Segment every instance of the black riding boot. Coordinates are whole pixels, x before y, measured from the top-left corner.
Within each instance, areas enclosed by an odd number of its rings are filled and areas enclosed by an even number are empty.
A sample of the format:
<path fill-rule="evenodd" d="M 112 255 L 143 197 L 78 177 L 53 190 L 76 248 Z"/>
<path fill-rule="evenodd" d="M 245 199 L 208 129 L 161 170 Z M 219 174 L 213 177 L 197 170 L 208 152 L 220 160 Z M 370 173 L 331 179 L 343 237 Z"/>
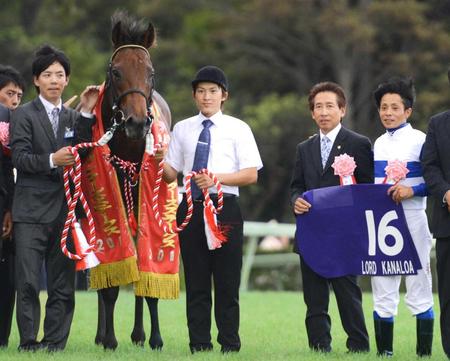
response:
<path fill-rule="evenodd" d="M 392 357 L 393 355 L 393 331 L 394 323 L 386 321 L 379 319 L 374 319 L 375 333 L 376 342 L 377 350 L 377 356 Z"/>
<path fill-rule="evenodd" d="M 417 331 L 417 342 L 416 351 L 417 355 L 421 357 L 426 356 L 431 356 L 432 352 L 433 330 L 434 323 L 434 319 L 417 319 L 416 327 Z"/>

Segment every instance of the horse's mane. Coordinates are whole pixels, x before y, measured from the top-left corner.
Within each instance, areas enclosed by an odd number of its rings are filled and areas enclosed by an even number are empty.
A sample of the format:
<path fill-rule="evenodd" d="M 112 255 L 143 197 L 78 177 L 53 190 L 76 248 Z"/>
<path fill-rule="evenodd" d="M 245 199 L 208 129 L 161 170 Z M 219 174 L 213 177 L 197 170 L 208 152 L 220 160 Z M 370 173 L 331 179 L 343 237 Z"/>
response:
<path fill-rule="evenodd" d="M 120 31 L 118 35 L 113 44 L 115 49 L 121 46 L 131 44 L 145 46 L 147 32 L 149 28 L 149 25 L 153 27 L 149 21 L 144 19 L 137 19 L 127 13 L 129 12 L 122 10 L 118 10 L 114 12 L 111 18 L 112 29 L 114 30 L 118 24 L 120 27 Z"/>

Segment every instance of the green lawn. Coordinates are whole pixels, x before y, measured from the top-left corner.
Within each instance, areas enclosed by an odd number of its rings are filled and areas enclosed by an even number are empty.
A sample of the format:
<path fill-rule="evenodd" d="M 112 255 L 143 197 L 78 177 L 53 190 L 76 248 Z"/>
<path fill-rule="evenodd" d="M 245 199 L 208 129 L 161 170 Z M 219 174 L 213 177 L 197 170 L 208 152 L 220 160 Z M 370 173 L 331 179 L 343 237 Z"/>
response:
<path fill-rule="evenodd" d="M 345 341 L 346 337 L 341 327 L 334 299 L 331 303 L 333 346 L 333 352 L 327 356 L 309 352 L 304 322 L 305 307 L 300 293 L 288 292 L 250 292 L 241 294 L 241 332 L 242 348 L 240 354 L 220 355 L 220 347 L 215 341 L 217 333 L 213 329 L 213 342 L 215 348 L 214 352 L 191 355 L 189 351 L 185 314 L 184 293 L 178 301 L 160 301 L 160 322 L 164 345 L 163 352 L 152 352 L 147 343 L 144 348 L 132 346 L 130 339 L 133 317 L 134 298 L 130 292 L 122 291 L 117 305 L 116 316 L 116 330 L 119 346 L 115 352 L 106 352 L 94 344 L 94 340 L 97 316 L 96 292 L 77 292 L 76 310 L 70 338 L 66 349 L 63 353 L 50 354 L 43 352 L 31 354 L 17 352 L 18 334 L 15 325 L 10 340 L 10 348 L 0 351 L 0 360 L 62 360 L 66 361 L 79 360 L 85 361 L 98 360 L 221 360 L 297 360 L 380 360 L 375 354 L 375 341 L 373 335 L 372 312 L 372 300 L 370 294 L 365 294 L 364 300 L 366 318 L 371 339 L 371 353 L 363 355 L 346 354 Z M 415 360 L 415 322 L 402 302 L 395 326 L 394 351 L 394 360 Z M 440 343 L 440 335 L 436 321 L 432 360 L 445 360 Z M 146 311 L 145 330 L 149 331 L 149 319 Z M 436 315 L 440 314 L 435 306 Z"/>

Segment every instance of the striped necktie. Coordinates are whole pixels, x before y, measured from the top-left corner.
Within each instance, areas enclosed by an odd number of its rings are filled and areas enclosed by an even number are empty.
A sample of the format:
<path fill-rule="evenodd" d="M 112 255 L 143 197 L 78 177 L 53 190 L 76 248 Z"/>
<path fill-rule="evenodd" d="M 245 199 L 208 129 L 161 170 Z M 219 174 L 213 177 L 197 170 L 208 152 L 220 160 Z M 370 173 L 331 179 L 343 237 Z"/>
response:
<path fill-rule="evenodd" d="M 331 149 L 331 141 L 328 137 L 324 136 L 323 135 L 321 142 L 321 156 L 323 169 L 325 168 Z"/>
<path fill-rule="evenodd" d="M 57 137 L 58 128 L 59 118 L 59 108 L 55 107 L 52 111 L 51 113 L 50 120 L 55 137 Z"/>

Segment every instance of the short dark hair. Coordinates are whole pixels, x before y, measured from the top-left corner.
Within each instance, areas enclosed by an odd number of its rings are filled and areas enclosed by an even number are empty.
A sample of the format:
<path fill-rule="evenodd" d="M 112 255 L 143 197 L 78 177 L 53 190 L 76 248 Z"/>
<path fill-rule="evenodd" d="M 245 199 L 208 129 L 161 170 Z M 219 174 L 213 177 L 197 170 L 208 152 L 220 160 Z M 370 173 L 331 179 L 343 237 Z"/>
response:
<path fill-rule="evenodd" d="M 393 77 L 389 79 L 389 80 L 378 85 L 377 89 L 373 93 L 375 99 L 376 105 L 378 109 L 380 108 L 381 100 L 384 95 L 390 93 L 394 94 L 398 94 L 402 99 L 405 109 L 412 108 L 414 104 L 415 100 L 415 89 L 412 78 L 407 78 Z"/>
<path fill-rule="evenodd" d="M 314 99 L 317 94 L 323 92 L 332 92 L 336 94 L 337 99 L 337 103 L 340 109 L 346 107 L 346 100 L 345 93 L 342 87 L 336 83 L 332 82 L 321 82 L 314 85 L 311 89 L 308 96 L 308 100 L 309 106 L 311 111 L 314 110 Z"/>
<path fill-rule="evenodd" d="M 0 64 L 0 89 L 2 89 L 9 84 L 12 83 L 16 86 L 25 91 L 26 85 L 25 87 L 25 82 L 23 78 L 19 72 L 14 67 Z"/>
<path fill-rule="evenodd" d="M 51 65 L 56 62 L 60 63 L 63 68 L 64 68 L 66 76 L 70 76 L 70 62 L 67 56 L 62 51 L 55 48 L 46 44 L 37 49 L 35 56 L 32 63 L 32 73 L 36 78 Z"/>

